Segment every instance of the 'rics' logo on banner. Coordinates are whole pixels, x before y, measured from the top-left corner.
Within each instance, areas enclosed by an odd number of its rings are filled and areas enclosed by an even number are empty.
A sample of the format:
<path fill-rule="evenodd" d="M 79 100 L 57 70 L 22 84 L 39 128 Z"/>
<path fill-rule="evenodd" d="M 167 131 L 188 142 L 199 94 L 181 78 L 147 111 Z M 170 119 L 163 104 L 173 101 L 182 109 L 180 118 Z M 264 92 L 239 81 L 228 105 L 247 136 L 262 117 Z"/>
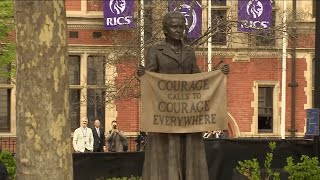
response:
<path fill-rule="evenodd" d="M 126 7 L 126 1 L 124 0 L 110 0 L 109 6 L 112 13 L 116 14 L 120 14 L 123 13 Z"/>
<path fill-rule="evenodd" d="M 247 5 L 247 13 L 248 15 L 252 15 L 254 19 L 255 18 L 260 17 L 262 15 L 263 11 L 263 7 L 262 3 L 258 0 L 250 0 Z"/>
<path fill-rule="evenodd" d="M 188 28 L 188 22 L 190 15 L 191 6 L 186 4 L 182 4 L 179 9 L 181 13 L 185 16 L 186 21 L 186 25 Z M 191 14 L 192 18 L 191 25 L 190 25 L 188 33 L 190 33 L 195 27 L 197 23 L 197 15 L 194 9 L 193 9 Z M 174 10 L 176 10 L 175 8 Z"/>

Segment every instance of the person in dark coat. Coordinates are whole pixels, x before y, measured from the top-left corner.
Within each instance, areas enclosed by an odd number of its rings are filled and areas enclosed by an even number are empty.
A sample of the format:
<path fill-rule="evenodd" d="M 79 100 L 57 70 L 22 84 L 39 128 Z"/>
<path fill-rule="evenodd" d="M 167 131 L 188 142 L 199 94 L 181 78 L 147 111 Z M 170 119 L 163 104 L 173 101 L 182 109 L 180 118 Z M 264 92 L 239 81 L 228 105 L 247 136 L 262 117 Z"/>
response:
<path fill-rule="evenodd" d="M 205 152 L 204 143 L 201 132 L 197 133 L 186 133 L 182 134 L 166 133 L 148 133 L 148 140 L 146 147 L 144 166 L 142 179 L 149 180 L 209 180 L 208 171 Z M 185 45 L 182 40 L 183 38 L 185 27 L 185 17 L 179 12 L 174 11 L 166 14 L 163 18 L 162 24 L 163 26 L 163 32 L 165 36 L 165 40 L 149 48 L 145 58 L 145 67 L 139 66 L 137 73 L 140 76 L 144 74 L 145 70 L 158 73 L 171 74 L 190 74 L 199 73 L 200 71 L 197 65 L 195 53 L 191 47 Z M 228 66 L 223 66 L 223 70 L 228 74 Z"/>
<path fill-rule="evenodd" d="M 5 166 L 0 162 L 0 180 L 9 180 L 9 175 Z"/>
<path fill-rule="evenodd" d="M 96 118 L 94 122 L 94 127 L 92 129 L 93 137 L 94 141 L 93 146 L 93 152 L 104 152 L 103 146 L 105 146 L 105 136 L 104 129 L 100 127 L 100 121 Z"/>
<path fill-rule="evenodd" d="M 145 132 L 140 132 L 135 140 L 136 144 L 136 151 L 145 151 L 146 144 L 147 140 L 147 136 Z"/>

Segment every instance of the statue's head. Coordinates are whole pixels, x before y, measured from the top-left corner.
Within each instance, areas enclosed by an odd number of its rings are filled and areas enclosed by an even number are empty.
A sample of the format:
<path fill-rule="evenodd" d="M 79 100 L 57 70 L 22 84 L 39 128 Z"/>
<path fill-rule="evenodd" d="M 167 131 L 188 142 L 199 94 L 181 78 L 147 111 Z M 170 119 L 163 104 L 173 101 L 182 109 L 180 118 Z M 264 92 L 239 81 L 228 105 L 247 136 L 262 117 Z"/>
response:
<path fill-rule="evenodd" d="M 177 19 L 181 21 L 183 24 L 184 26 L 185 22 L 185 18 L 183 14 L 177 11 L 173 11 L 166 13 L 162 20 L 163 30 L 165 36 L 169 35 L 167 34 L 168 32 L 168 28 L 171 24 L 173 19 Z"/>

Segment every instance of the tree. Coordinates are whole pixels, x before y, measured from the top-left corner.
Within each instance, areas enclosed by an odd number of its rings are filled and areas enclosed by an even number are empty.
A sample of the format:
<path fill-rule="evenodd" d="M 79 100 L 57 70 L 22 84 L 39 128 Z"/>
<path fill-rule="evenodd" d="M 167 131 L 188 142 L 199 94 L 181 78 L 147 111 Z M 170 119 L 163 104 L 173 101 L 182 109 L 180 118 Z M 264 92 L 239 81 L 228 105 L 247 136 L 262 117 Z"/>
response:
<path fill-rule="evenodd" d="M 0 68 L 8 68 L 8 64 L 9 66 L 15 59 L 15 54 L 16 54 L 15 50 L 15 46 L 12 39 L 12 33 L 14 28 L 13 9 L 13 0 L 10 0 L 6 1 L 0 1 Z M 11 74 L 10 71 L 3 71 L 5 72 L 0 72 L 0 76 L 10 77 Z"/>
<path fill-rule="evenodd" d="M 68 53 L 67 49 L 66 20 L 66 15 L 64 1 L 41 1 L 27 0 L 23 1 L 17 0 L 15 3 L 15 21 L 17 56 L 16 94 L 17 104 L 17 148 L 16 152 L 17 164 L 17 179 L 31 179 L 35 180 L 50 179 L 60 180 L 63 179 L 72 179 L 72 170 L 70 143 L 70 125 L 68 119 L 69 113 L 68 92 L 68 68 L 67 61 Z"/>

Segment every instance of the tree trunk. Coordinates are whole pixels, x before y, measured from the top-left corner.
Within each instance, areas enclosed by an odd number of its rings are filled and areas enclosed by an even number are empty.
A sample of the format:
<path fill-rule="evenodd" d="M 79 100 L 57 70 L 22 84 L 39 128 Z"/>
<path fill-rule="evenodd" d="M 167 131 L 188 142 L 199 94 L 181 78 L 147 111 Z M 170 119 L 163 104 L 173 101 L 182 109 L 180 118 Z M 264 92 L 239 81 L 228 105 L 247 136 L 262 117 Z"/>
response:
<path fill-rule="evenodd" d="M 50 0 L 46 1 L 30 0 L 15 0 L 15 7 L 16 33 L 17 59 L 17 79 L 16 83 L 17 111 L 17 148 L 16 152 L 17 164 L 17 179 L 38 180 L 48 179 L 61 180 L 68 180 L 72 179 L 72 168 L 70 138 L 69 106 L 68 73 L 67 60 L 68 54 L 67 50 L 66 21 L 66 13 L 63 0 Z"/>

